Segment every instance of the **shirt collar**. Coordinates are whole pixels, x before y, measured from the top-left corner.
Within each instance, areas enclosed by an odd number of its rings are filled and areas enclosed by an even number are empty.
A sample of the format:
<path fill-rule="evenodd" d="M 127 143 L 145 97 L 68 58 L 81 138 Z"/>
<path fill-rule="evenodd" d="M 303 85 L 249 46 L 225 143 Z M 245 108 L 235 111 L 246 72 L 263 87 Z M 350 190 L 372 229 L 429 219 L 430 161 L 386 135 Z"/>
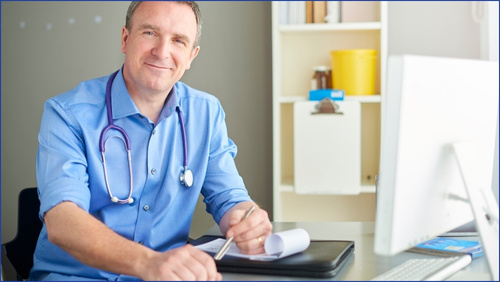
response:
<path fill-rule="evenodd" d="M 132 99 L 126 87 L 123 77 L 122 69 L 120 69 L 114 80 L 112 84 L 111 93 L 111 100 L 113 116 L 113 119 L 117 119 L 136 114 L 141 114 Z"/>
<path fill-rule="evenodd" d="M 159 118 L 158 121 L 159 122 L 167 118 L 173 114 L 179 105 L 178 101 L 177 92 L 175 85 L 173 86 L 171 90 L 167 97 L 167 99 Z"/>
<path fill-rule="evenodd" d="M 113 119 L 117 119 L 136 114 L 141 114 L 131 97 L 126 87 L 125 82 L 123 76 L 123 66 L 118 72 L 112 84 L 111 95 L 112 113 L 113 111 Z M 158 122 L 171 116 L 179 105 L 179 102 L 177 96 L 177 87 L 174 85 L 168 96 L 165 104 L 160 115 Z"/>

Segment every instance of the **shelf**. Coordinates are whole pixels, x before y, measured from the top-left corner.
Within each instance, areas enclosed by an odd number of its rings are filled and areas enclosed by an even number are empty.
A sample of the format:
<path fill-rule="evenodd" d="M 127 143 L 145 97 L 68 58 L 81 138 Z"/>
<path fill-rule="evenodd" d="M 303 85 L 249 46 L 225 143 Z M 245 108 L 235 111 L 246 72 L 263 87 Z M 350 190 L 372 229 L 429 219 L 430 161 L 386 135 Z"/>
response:
<path fill-rule="evenodd" d="M 280 103 L 293 103 L 301 101 L 305 101 L 309 99 L 308 98 L 303 96 L 287 96 L 283 97 L 280 97 L 279 100 Z"/>
<path fill-rule="evenodd" d="M 381 101 L 381 96 L 379 95 L 360 95 L 358 96 L 352 95 L 345 97 L 345 101 L 358 101 L 362 103 L 380 103 Z M 300 101 L 307 101 L 308 99 L 307 97 L 301 96 L 283 96 L 279 98 L 279 102 L 282 104 L 299 102 Z"/>
<path fill-rule="evenodd" d="M 374 185 L 362 185 L 360 189 L 360 193 L 375 193 L 376 191 L 376 189 Z M 290 193 L 294 192 L 294 186 L 291 184 L 289 184 L 283 183 L 280 187 L 279 191 L 281 192 L 285 192 Z"/>
<path fill-rule="evenodd" d="M 379 22 L 359 22 L 357 23 L 336 23 L 332 24 L 326 23 L 293 25 L 280 25 L 279 30 L 282 33 L 307 32 L 316 31 L 347 31 L 370 30 L 380 30 L 383 25 Z"/>

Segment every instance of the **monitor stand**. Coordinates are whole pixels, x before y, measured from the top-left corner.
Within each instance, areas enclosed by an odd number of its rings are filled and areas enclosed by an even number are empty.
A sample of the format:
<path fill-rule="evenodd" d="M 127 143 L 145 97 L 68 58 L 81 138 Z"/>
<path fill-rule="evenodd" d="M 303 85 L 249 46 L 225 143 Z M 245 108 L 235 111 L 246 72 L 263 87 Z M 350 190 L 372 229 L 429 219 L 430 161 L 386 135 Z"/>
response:
<path fill-rule="evenodd" d="M 485 254 L 492 278 L 495 282 L 499 280 L 499 207 L 495 199 L 491 186 L 491 177 L 493 170 L 493 166 L 487 166 L 492 171 L 485 171 L 484 163 L 490 160 L 482 160 L 478 157 L 486 154 L 478 154 L 480 150 L 485 147 L 476 144 L 464 143 L 454 143 L 453 146 L 462 177 L 467 193 L 474 217 L 476 226 Z M 493 157 L 491 161 L 493 165 Z"/>

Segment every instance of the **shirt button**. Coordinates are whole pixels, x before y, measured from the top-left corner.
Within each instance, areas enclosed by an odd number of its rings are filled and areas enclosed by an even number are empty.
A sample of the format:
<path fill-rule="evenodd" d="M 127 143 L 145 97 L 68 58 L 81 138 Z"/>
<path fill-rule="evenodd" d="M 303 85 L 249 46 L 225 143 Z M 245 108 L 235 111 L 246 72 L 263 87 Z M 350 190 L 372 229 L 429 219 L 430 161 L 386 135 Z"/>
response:
<path fill-rule="evenodd" d="M 141 241 L 139 241 L 138 244 L 143 245 L 143 242 Z"/>
<path fill-rule="evenodd" d="M 146 205 L 142 208 L 146 211 L 148 211 L 150 209 L 149 205 Z"/>
<path fill-rule="evenodd" d="M 153 130 L 152 134 L 154 135 L 156 133 L 156 129 L 154 130 Z"/>
<path fill-rule="evenodd" d="M 154 175 L 155 175 L 156 171 L 154 168 L 152 169 L 151 170 L 151 174 Z"/>

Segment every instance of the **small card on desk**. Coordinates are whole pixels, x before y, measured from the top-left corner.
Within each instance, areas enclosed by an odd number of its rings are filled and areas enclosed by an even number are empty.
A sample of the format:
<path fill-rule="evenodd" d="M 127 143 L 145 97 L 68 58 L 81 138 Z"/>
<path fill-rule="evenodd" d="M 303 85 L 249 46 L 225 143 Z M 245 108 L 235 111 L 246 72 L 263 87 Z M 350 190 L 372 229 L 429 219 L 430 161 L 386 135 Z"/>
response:
<path fill-rule="evenodd" d="M 454 255 L 458 253 L 468 254 L 474 259 L 480 257 L 484 255 L 484 249 L 479 241 L 466 240 L 449 238 L 438 237 L 433 239 L 426 241 L 409 250 L 411 252 L 421 253 L 425 254 L 436 255 Z"/>
<path fill-rule="evenodd" d="M 335 276 L 347 262 L 354 251 L 354 241 L 322 241 L 312 240 L 309 246 L 305 251 L 283 258 L 271 261 L 252 260 L 244 258 L 227 255 L 220 260 L 216 261 L 217 268 L 221 272 L 232 272 L 287 276 L 294 276 L 322 278 Z M 193 245 L 199 245 L 222 237 L 214 236 L 203 236 L 189 243 Z"/>

